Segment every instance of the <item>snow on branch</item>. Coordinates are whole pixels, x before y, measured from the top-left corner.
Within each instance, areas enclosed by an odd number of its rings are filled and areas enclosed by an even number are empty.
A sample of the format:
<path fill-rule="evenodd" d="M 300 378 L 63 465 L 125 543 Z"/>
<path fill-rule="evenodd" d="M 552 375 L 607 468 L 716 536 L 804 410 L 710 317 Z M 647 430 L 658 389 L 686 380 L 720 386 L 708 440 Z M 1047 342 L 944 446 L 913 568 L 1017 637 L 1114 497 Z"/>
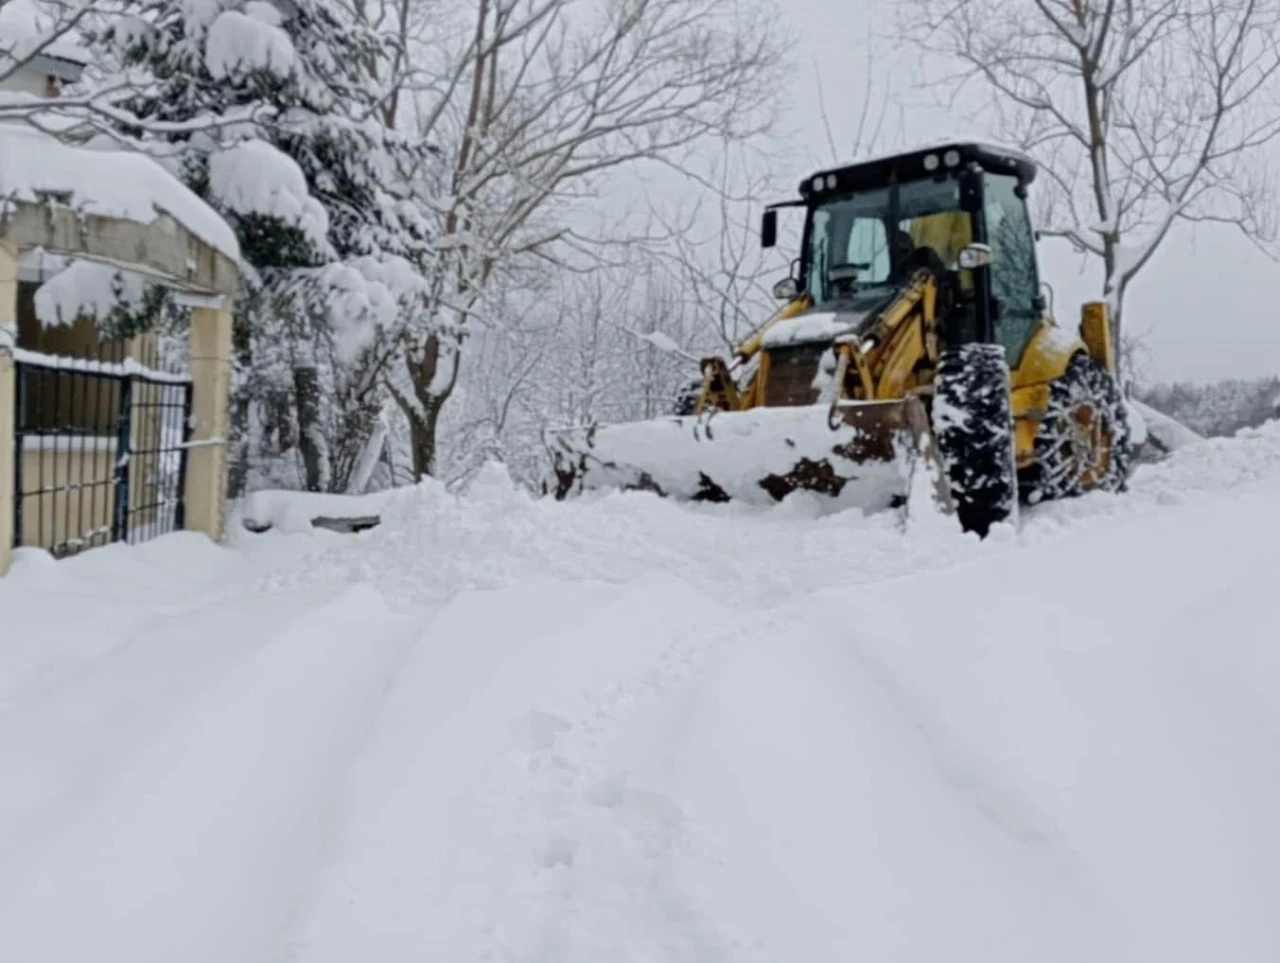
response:
<path fill-rule="evenodd" d="M 60 271 L 38 288 L 35 297 L 35 312 L 41 323 L 47 325 L 70 325 L 83 316 L 102 323 L 119 310 L 130 311 L 143 307 L 153 284 L 144 277 L 109 265 L 86 261 L 74 261 L 64 270 Z"/>
<path fill-rule="evenodd" d="M 224 10 L 209 27 L 205 49 L 205 62 L 211 76 L 218 80 L 237 78 L 245 74 L 263 71 L 286 77 L 297 65 L 296 52 L 287 34 L 280 28 L 281 18 L 279 11 L 269 3 L 255 0 L 246 4 L 244 12 Z"/>
<path fill-rule="evenodd" d="M 121 66 L 120 52 L 153 29 L 147 3 L 122 3 L 117 0 L 1 0 L 0 5 L 0 119 L 20 119 L 45 132 L 59 136 L 96 132 L 133 147 L 138 137 L 219 131 L 264 118 L 272 113 L 261 106 L 230 105 L 178 120 L 136 112 L 134 106 L 157 88 L 149 71 Z M 266 0 L 247 0 L 242 11 L 224 10 L 221 3 L 191 3 L 183 8 L 193 22 L 212 17 L 208 27 L 209 71 L 220 78 L 248 71 L 286 73 L 295 67 L 295 53 L 280 25 L 280 14 Z"/>
<path fill-rule="evenodd" d="M 305 176 L 296 161 L 263 140 L 245 140 L 229 148 L 215 151 L 209 158 L 209 183 L 212 196 L 230 211 L 240 215 L 259 215 L 274 218 L 300 230 L 317 250 L 328 250 L 329 219 L 324 207 L 311 195 Z"/>

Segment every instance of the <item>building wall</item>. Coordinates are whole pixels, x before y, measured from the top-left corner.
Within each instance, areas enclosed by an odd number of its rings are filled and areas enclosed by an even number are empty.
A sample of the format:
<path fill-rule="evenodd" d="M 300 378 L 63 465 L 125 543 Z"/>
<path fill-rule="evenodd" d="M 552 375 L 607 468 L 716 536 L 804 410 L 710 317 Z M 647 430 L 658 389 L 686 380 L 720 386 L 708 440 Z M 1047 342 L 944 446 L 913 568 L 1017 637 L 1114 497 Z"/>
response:
<path fill-rule="evenodd" d="M 20 70 L 5 78 L 0 86 L 2 90 L 24 93 L 43 98 L 48 96 L 50 80 L 46 74 L 31 70 Z"/>

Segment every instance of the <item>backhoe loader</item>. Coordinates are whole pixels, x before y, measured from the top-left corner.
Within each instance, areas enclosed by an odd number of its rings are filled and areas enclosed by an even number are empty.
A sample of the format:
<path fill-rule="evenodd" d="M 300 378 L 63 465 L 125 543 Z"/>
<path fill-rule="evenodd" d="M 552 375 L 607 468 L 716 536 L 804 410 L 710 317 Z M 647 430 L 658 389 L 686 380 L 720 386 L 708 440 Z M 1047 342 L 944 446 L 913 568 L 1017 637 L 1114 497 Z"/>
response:
<path fill-rule="evenodd" d="M 779 208 L 799 208 L 805 215 L 799 255 L 773 292 L 783 306 L 738 347 L 732 358 L 701 358 L 700 375 L 678 398 L 671 416 L 634 423 L 586 426 L 547 432 L 557 499 L 598 488 L 643 489 L 686 500 L 773 503 L 800 489 L 866 510 L 904 507 L 923 496 L 981 537 L 996 523 L 1016 520 L 1018 505 L 1125 487 L 1129 458 L 1129 432 L 1105 302 L 1084 303 L 1075 332 L 1059 326 L 1046 310 L 1027 199 L 1037 165 L 1020 152 L 982 143 L 952 142 L 817 172 L 800 183 L 798 198 L 767 206 L 760 227 L 763 247 L 777 246 Z"/>

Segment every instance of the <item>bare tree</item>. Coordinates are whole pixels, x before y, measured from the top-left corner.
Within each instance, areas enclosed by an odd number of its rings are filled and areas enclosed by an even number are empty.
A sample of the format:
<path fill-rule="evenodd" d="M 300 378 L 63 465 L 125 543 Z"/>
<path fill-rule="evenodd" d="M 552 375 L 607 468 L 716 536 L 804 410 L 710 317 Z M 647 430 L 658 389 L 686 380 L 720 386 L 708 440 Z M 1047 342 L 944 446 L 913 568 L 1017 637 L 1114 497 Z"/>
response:
<path fill-rule="evenodd" d="M 436 227 L 437 256 L 426 272 L 426 292 L 396 330 L 384 334 L 377 347 L 387 358 L 387 384 L 410 425 L 415 475 L 433 473 L 440 412 L 456 387 L 465 334 L 484 311 L 484 295 L 495 275 L 528 258 L 558 261 L 590 249 L 593 240 L 572 229 L 570 213 L 584 202 L 603 175 L 643 161 L 678 167 L 684 154 L 709 137 L 747 138 L 767 126 L 784 48 L 766 12 L 740 0 L 605 0 L 589 5 L 573 0 L 464 0 L 469 29 L 451 48 L 445 40 L 415 51 L 416 68 L 406 88 L 412 93 L 416 130 L 439 149 L 441 167 L 422 173 Z M 455 35 L 434 19 L 431 30 L 447 38 Z"/>
<path fill-rule="evenodd" d="M 1123 345 L 1123 303 L 1129 287 L 1179 222 L 1200 221 L 1231 225 L 1260 246 L 1274 240 L 1272 197 L 1259 150 L 1280 135 L 1277 83 L 1280 66 L 1280 3 L 1270 0 L 906 0 L 904 36 L 961 68 L 941 81 L 958 97 L 968 79 L 980 82 L 990 96 L 982 116 L 993 119 L 993 134 L 1036 155 L 1047 181 L 1039 211 L 1044 235 L 1062 238 L 1101 263 L 1116 345 Z"/>
<path fill-rule="evenodd" d="M 755 152 L 740 145 L 723 142 L 718 162 L 696 191 L 669 217 L 654 209 L 653 213 L 669 241 L 655 252 L 676 278 L 703 334 L 721 350 L 736 348 L 749 332 L 761 324 L 772 309 L 770 287 L 787 269 L 789 258 L 781 249 L 765 250 L 760 247 L 758 216 L 772 193 L 778 189 L 773 157 L 755 157 Z"/>
<path fill-rule="evenodd" d="M 839 134 L 833 124 L 819 65 L 814 63 L 815 91 L 830 163 L 839 164 L 884 148 L 887 144 L 889 123 L 892 112 L 894 124 L 894 138 L 900 137 L 904 126 L 904 105 L 901 98 L 889 96 L 887 91 L 877 91 L 877 81 L 887 75 L 880 52 L 881 47 L 868 22 L 864 37 L 863 75 L 861 89 L 855 113 L 847 116 L 853 120 L 852 129 L 841 129 Z M 847 97 L 837 98 L 837 103 L 852 103 Z M 846 144 L 848 153 L 841 152 L 840 143 Z"/>

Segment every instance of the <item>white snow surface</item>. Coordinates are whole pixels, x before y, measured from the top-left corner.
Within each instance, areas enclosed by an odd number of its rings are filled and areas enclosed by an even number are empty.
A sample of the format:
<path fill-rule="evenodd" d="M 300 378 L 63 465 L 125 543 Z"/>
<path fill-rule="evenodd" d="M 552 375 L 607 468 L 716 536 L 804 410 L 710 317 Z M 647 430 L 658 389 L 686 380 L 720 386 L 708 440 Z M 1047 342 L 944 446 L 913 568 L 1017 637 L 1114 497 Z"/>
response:
<path fill-rule="evenodd" d="M 297 54 L 288 35 L 280 26 L 280 13 L 269 3 L 253 2 L 246 5 L 244 12 L 225 10 L 211 24 L 206 35 L 205 62 L 211 76 L 216 80 L 232 79 L 246 74 L 264 71 L 285 78 L 297 67 Z"/>
<path fill-rule="evenodd" d="M 265 490 L 250 493 L 236 509 L 242 523 L 252 528 L 272 528 L 295 534 L 309 531 L 315 518 L 354 519 L 379 516 L 384 504 L 390 493 L 375 493 L 359 496 L 313 492 L 300 492 L 280 490 Z"/>
<path fill-rule="evenodd" d="M 239 535 L 223 548 L 186 533 L 57 562 L 24 550 L 0 589 L 0 924 L 7 959 L 61 961 L 443 961 L 756 963 L 1118 961 L 1270 963 L 1280 957 L 1280 666 L 1270 594 L 1280 559 L 1280 424 L 1184 449 L 1135 473 L 1131 492 L 1038 506 L 982 544 L 923 518 L 903 534 L 890 515 L 822 514 L 803 499 L 772 508 L 683 506 L 647 494 L 593 495 L 566 504 L 526 496 L 492 465 L 460 496 L 431 484 L 382 498 L 384 525 L 363 535 Z"/>
<path fill-rule="evenodd" d="M 905 494 L 907 480 L 901 462 L 866 461 L 860 464 L 838 453 L 836 449 L 857 441 L 859 430 L 845 424 L 833 431 L 829 424 L 830 409 L 828 405 L 758 408 L 735 412 L 714 411 L 700 416 L 672 417 L 547 433 L 551 447 L 570 446 L 574 457 L 586 456 L 588 471 L 581 479 L 587 490 L 635 484 L 645 474 L 662 492 L 691 498 L 700 491 L 705 476 L 731 497 L 752 505 L 774 505 L 774 497 L 759 484 L 768 475 L 788 476 L 802 459 L 828 463 L 841 478 L 851 480 L 832 501 L 836 507 L 872 510 L 888 506 L 896 495 Z"/>
<path fill-rule="evenodd" d="M 152 368 L 132 358 L 126 358 L 120 362 L 110 362 L 30 351 L 26 349 L 14 348 L 11 352 L 14 360 L 26 365 L 57 371 L 75 371 L 118 376 L 138 376 L 153 381 L 171 384 L 190 384 L 190 375 L 178 374 Z"/>
<path fill-rule="evenodd" d="M 259 214 L 276 218 L 299 229 L 321 250 L 327 249 L 328 216 L 322 204 L 310 195 L 304 174 L 296 161 L 264 140 L 246 140 L 211 154 L 209 164 L 210 190 L 230 210 L 238 214 Z"/>
<path fill-rule="evenodd" d="M 80 318 L 104 320 L 118 307 L 132 307 L 142 302 L 148 289 L 148 280 L 141 275 L 124 271 L 113 265 L 87 261 L 74 261 L 38 287 L 34 299 L 37 318 L 45 325 L 70 325 Z"/>
<path fill-rule="evenodd" d="M 146 224 L 153 222 L 161 211 L 166 212 L 200 239 L 237 261 L 239 257 L 238 243 L 229 225 L 209 206 L 151 158 L 136 152 L 71 146 L 37 130 L 13 124 L 0 125 L 0 197 L 20 201 L 40 201 L 50 194 L 67 195 L 67 204 L 84 214 L 120 218 Z"/>
<path fill-rule="evenodd" d="M 1147 434 L 1157 439 L 1166 450 L 1173 451 L 1188 445 L 1200 444 L 1205 441 L 1204 437 L 1189 427 L 1135 399 L 1128 399 L 1126 403 L 1132 413 L 1136 412 Z"/>
<path fill-rule="evenodd" d="M 831 312 L 809 312 L 774 323 L 762 335 L 762 346 L 767 349 L 816 342 L 828 342 L 857 330 L 865 319 L 865 314 L 854 315 Z"/>

